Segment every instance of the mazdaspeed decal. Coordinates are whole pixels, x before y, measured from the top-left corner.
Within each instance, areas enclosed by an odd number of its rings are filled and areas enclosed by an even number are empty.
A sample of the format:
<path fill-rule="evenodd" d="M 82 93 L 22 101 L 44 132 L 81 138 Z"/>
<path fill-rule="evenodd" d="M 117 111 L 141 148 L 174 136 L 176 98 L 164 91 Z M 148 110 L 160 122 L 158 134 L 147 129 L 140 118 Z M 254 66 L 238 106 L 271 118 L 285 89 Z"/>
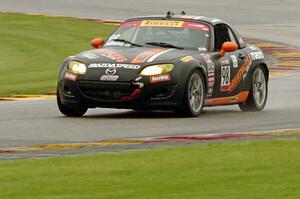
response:
<path fill-rule="evenodd" d="M 124 64 L 108 63 L 93 63 L 89 65 L 88 68 L 117 68 L 132 69 L 136 70 L 140 68 L 142 66 L 138 65 L 128 64 Z"/>
<path fill-rule="evenodd" d="M 232 92 L 238 85 L 243 78 L 244 74 L 248 71 L 248 69 L 252 63 L 251 55 L 248 54 L 245 59 L 245 60 L 243 64 L 238 72 L 231 81 L 229 88 L 229 92 Z"/>

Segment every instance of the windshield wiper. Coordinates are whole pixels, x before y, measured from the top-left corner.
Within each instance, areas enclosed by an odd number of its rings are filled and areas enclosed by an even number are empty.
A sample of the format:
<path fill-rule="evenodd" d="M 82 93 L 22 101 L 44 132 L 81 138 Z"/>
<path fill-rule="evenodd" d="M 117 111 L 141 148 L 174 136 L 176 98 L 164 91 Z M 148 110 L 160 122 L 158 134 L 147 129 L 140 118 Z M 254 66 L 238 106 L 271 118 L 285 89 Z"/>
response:
<path fill-rule="evenodd" d="M 168 43 L 162 42 L 148 42 L 144 44 L 155 46 L 157 46 L 169 48 L 183 49 L 185 48 L 181 47 Z"/>
<path fill-rule="evenodd" d="M 133 45 L 131 46 L 144 47 L 142 45 L 133 43 L 127 40 L 123 39 L 112 39 L 112 41 L 121 42 L 129 44 Z"/>

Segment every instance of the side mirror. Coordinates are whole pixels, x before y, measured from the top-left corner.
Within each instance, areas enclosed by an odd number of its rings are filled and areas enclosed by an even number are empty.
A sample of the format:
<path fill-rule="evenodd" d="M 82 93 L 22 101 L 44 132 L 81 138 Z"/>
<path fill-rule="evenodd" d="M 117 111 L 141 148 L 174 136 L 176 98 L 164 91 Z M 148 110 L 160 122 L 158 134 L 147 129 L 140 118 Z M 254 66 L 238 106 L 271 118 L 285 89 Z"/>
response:
<path fill-rule="evenodd" d="M 99 48 L 103 48 L 102 47 L 104 43 L 104 39 L 100 38 L 96 38 L 91 41 L 91 46 L 97 49 Z"/>
<path fill-rule="evenodd" d="M 226 52 L 233 52 L 237 50 L 238 48 L 237 44 L 233 42 L 225 42 L 222 44 L 222 48 L 219 54 L 220 54 L 221 58 L 222 57 L 224 56 Z"/>

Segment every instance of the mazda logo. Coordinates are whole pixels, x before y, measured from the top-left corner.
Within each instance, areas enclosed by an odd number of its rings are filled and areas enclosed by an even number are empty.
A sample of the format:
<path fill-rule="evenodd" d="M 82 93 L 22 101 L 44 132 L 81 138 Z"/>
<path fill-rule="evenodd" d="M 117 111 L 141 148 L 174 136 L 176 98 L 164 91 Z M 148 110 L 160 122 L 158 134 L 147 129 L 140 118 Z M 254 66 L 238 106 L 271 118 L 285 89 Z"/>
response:
<path fill-rule="evenodd" d="M 116 74 L 117 70 L 113 68 L 111 69 L 107 69 L 105 73 L 108 75 L 112 75 Z"/>

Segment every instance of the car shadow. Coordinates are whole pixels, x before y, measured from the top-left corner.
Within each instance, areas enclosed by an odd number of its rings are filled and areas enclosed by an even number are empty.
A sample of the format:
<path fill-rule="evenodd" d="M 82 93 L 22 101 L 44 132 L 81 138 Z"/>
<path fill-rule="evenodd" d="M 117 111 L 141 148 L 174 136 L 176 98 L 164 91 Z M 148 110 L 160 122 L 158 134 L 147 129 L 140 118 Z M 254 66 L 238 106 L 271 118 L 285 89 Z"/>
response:
<path fill-rule="evenodd" d="M 129 110 L 128 111 L 114 112 L 97 113 L 95 112 L 86 114 L 83 118 L 89 119 L 93 118 L 110 119 L 137 119 L 142 118 L 147 119 L 160 119 L 175 118 L 180 119 L 180 118 L 184 119 L 185 118 L 190 119 L 196 117 L 188 117 L 180 114 L 173 111 L 160 111 L 146 110 L 141 111 Z M 245 114 L 245 112 L 243 112 L 237 109 L 212 109 L 206 108 L 200 116 L 195 118 L 208 117 L 214 117 L 218 115 L 225 115 L 234 113 L 235 114 Z"/>

